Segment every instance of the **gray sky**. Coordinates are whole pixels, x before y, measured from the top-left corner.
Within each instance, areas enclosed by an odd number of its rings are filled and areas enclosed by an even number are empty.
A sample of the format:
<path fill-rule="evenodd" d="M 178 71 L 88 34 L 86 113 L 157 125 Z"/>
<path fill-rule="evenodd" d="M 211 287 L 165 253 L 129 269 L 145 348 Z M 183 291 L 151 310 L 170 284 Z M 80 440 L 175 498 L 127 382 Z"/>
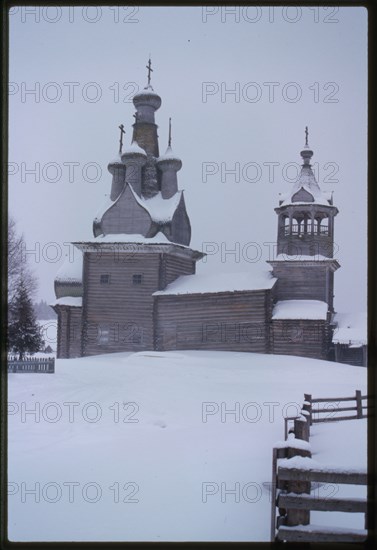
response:
<path fill-rule="evenodd" d="M 29 257 L 40 282 L 38 298 L 54 300 L 53 279 L 69 248 L 62 244 L 92 236 L 92 220 L 110 192 L 111 178 L 106 165 L 117 154 L 120 122 L 126 126 L 125 144 L 130 142 L 134 110 L 131 99 L 134 92 L 146 84 L 146 63 L 151 52 L 153 69 L 152 84 L 163 100 L 156 117 L 160 139 L 160 154 L 166 149 L 169 115 L 173 125 L 173 150 L 182 157 L 183 167 L 179 174 L 179 188 L 183 188 L 192 227 L 192 248 L 219 250 L 198 266 L 198 272 L 239 271 L 249 270 L 254 259 L 264 263 L 269 257 L 269 243 L 276 242 L 278 193 L 289 192 L 298 169 L 288 163 L 299 163 L 305 126 L 309 125 L 309 142 L 314 152 L 313 162 L 319 184 L 325 190 L 334 190 L 334 202 L 339 210 L 335 226 L 335 236 L 341 268 L 335 275 L 335 308 L 339 311 L 356 311 L 366 308 L 367 112 L 367 11 L 363 8 L 273 8 L 245 8 L 232 15 L 221 8 L 207 8 L 217 13 L 203 13 L 201 8 L 105 8 L 40 8 L 29 14 L 26 7 L 15 8 L 10 17 L 10 146 L 9 207 L 31 250 L 37 246 L 37 255 Z M 225 171 L 234 168 L 238 162 L 240 178 Z M 39 182 L 35 174 L 28 173 L 38 162 Z M 224 255 L 225 248 L 238 250 L 236 255 Z"/>

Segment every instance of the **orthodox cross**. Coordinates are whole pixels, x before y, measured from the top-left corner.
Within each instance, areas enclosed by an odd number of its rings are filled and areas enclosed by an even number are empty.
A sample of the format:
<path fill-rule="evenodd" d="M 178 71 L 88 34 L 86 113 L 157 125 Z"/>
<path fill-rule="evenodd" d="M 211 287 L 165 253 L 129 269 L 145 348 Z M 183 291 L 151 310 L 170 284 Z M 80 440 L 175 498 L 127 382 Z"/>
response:
<path fill-rule="evenodd" d="M 119 144 L 120 142 L 119 150 L 119 154 L 123 153 L 122 152 L 123 142 L 123 134 L 125 134 L 124 126 L 122 123 L 119 127 L 120 131 L 120 137 Z"/>
<path fill-rule="evenodd" d="M 306 139 L 305 145 L 308 146 L 308 128 L 306 125 L 305 129 L 305 133 Z"/>
<path fill-rule="evenodd" d="M 169 118 L 169 133 L 168 146 L 171 147 L 171 118 Z"/>
<path fill-rule="evenodd" d="M 148 70 L 148 87 L 150 84 L 151 76 L 151 72 L 153 72 L 153 69 L 151 67 L 151 60 L 149 57 L 148 65 L 146 67 Z"/>

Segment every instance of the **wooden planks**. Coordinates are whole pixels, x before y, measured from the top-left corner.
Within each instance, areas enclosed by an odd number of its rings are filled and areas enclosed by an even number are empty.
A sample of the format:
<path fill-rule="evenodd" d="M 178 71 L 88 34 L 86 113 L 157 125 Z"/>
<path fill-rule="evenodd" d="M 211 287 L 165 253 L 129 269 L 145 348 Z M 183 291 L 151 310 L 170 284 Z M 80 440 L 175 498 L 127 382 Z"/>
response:
<path fill-rule="evenodd" d="M 334 483 L 360 485 L 367 485 L 367 473 L 354 471 L 344 471 L 325 469 L 318 469 L 314 468 L 306 470 L 295 468 L 288 468 L 280 466 L 278 468 L 278 475 L 279 479 L 284 480 L 311 481 Z"/>
<path fill-rule="evenodd" d="M 320 511 L 335 511 L 355 513 L 367 513 L 367 503 L 366 499 L 348 498 L 333 498 L 317 497 L 303 494 L 301 495 L 288 494 L 280 493 L 277 504 L 279 508 L 287 508 L 302 509 Z"/>
<path fill-rule="evenodd" d="M 266 316 L 266 309 L 269 305 L 270 295 L 266 299 L 266 290 L 244 292 L 179 295 L 164 295 L 156 296 L 157 339 L 162 350 L 173 349 L 212 349 L 228 351 L 253 351 L 263 353 L 268 353 L 269 335 L 269 326 Z"/>
<path fill-rule="evenodd" d="M 277 533 L 277 541 L 300 542 L 362 542 L 366 540 L 367 536 L 367 530 L 342 530 L 328 531 L 320 527 L 316 528 L 310 526 L 310 530 L 298 527 L 294 527 L 280 526 Z"/>

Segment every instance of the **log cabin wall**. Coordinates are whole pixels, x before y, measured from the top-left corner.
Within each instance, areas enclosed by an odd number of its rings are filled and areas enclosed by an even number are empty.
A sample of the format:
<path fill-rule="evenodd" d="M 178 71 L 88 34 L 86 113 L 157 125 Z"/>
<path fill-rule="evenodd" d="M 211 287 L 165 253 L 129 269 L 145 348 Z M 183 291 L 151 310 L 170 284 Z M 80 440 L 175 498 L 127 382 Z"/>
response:
<path fill-rule="evenodd" d="M 153 304 L 152 293 L 159 288 L 159 271 L 160 255 L 155 253 L 129 254 L 117 254 L 102 251 L 101 256 L 96 258 L 96 253 L 84 253 L 84 310 L 83 314 L 84 328 L 83 348 L 82 352 L 84 356 L 123 351 L 138 351 L 153 348 Z"/>
<path fill-rule="evenodd" d="M 239 351 L 269 353 L 269 323 L 272 307 L 272 299 L 270 290 L 177 295 L 161 295 L 155 296 L 156 342 L 156 350 L 192 349 L 207 350 Z"/>
<path fill-rule="evenodd" d="M 295 262 L 287 263 L 288 262 L 281 262 L 273 267 L 273 274 L 278 280 L 276 284 L 276 297 L 277 301 L 284 300 L 300 299 L 307 300 L 316 300 L 328 302 L 330 311 L 333 311 L 333 283 L 334 279 L 333 272 L 325 265 L 299 265 Z"/>
<path fill-rule="evenodd" d="M 290 355 L 315 358 L 318 359 L 328 359 L 329 340 L 330 336 L 328 322 L 324 320 L 273 320 L 271 324 L 271 352 L 275 354 Z"/>

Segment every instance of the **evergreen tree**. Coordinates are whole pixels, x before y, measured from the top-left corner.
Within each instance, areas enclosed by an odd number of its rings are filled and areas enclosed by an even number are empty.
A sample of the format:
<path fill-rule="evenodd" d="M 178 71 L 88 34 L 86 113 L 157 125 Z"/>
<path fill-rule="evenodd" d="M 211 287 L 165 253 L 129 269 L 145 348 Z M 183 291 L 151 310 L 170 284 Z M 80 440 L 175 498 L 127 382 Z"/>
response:
<path fill-rule="evenodd" d="M 22 276 L 17 286 L 13 300 L 9 306 L 10 310 L 10 321 L 8 325 L 8 349 L 12 352 L 19 354 L 19 358 L 21 361 L 27 352 L 32 354 L 41 350 L 44 346 L 44 341 L 41 333 L 41 329 L 37 323 L 27 283 Z"/>

